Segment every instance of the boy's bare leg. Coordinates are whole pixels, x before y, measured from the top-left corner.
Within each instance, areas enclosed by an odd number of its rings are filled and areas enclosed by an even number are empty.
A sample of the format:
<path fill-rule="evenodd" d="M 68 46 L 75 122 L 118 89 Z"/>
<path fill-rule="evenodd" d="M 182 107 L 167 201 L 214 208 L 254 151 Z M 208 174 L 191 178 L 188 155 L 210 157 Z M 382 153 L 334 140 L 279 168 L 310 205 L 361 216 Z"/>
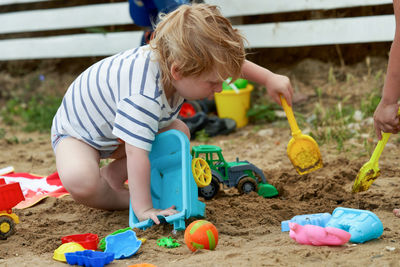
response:
<path fill-rule="evenodd" d="M 103 168 L 100 172 L 99 163 L 99 155 L 98 151 L 85 143 L 74 138 L 65 138 L 57 145 L 56 154 L 56 161 L 57 167 L 62 183 L 76 201 L 91 207 L 110 210 L 117 209 L 127 209 L 129 206 L 129 193 L 127 189 L 115 185 L 111 186 L 107 180 L 113 179 L 109 177 L 104 177 L 119 167 L 124 162 L 119 161 L 111 163 L 111 167 Z M 117 173 L 111 177 L 119 176 Z"/>
<path fill-rule="evenodd" d="M 127 173 L 125 145 L 121 144 L 117 149 L 110 157 L 115 160 L 107 165 L 101 168 L 100 173 L 102 177 L 106 180 L 112 189 L 118 192 L 122 190 L 124 191 L 128 189 L 123 185 L 127 179 L 128 175 Z"/>

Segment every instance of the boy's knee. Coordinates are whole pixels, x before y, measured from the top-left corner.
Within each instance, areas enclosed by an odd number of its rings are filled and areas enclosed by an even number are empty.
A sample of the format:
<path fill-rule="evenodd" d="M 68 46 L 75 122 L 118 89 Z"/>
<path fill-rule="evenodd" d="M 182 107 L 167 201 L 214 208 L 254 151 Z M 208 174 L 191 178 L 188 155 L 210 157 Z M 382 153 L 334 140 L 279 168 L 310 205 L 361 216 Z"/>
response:
<path fill-rule="evenodd" d="M 190 130 L 188 127 L 182 120 L 178 119 L 177 119 L 172 123 L 174 123 L 173 128 L 178 130 L 182 132 L 187 136 L 190 141 L 191 137 Z"/>
<path fill-rule="evenodd" d="M 80 202 L 90 198 L 96 194 L 97 187 L 97 183 L 101 180 L 93 174 L 89 174 L 78 170 L 70 170 L 66 172 L 60 173 L 60 178 L 64 186 L 71 195 L 75 200 Z"/>
<path fill-rule="evenodd" d="M 163 128 L 159 133 L 161 133 L 169 130 L 174 129 L 178 130 L 184 133 L 188 138 L 190 141 L 191 136 L 190 131 L 188 127 L 182 120 L 178 119 L 176 119 L 167 127 Z"/>

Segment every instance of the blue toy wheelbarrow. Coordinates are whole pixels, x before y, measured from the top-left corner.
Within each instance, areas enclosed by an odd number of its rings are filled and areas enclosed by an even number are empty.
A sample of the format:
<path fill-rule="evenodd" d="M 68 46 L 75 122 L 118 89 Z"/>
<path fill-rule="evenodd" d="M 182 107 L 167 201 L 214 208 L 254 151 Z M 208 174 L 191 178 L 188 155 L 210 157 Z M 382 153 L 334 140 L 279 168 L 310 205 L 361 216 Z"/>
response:
<path fill-rule="evenodd" d="M 192 163 L 192 157 L 190 154 L 190 144 L 186 135 L 179 131 L 175 130 L 170 130 L 156 136 L 149 157 L 151 165 L 151 191 L 153 207 L 157 209 L 166 209 L 174 205 L 179 213 L 165 217 L 159 216 L 161 220 L 174 225 L 174 230 L 185 230 L 185 220 L 191 217 L 204 217 L 205 209 L 205 204 L 198 200 L 198 185 L 207 185 L 211 180 L 211 171 L 207 163 L 198 157 Z M 129 225 L 132 228 L 146 229 L 155 223 L 150 219 L 140 222 L 135 215 L 130 204 Z M 192 167 L 194 167 L 196 182 L 193 176 Z M 197 173 L 196 170 L 205 171 L 205 173 Z"/>

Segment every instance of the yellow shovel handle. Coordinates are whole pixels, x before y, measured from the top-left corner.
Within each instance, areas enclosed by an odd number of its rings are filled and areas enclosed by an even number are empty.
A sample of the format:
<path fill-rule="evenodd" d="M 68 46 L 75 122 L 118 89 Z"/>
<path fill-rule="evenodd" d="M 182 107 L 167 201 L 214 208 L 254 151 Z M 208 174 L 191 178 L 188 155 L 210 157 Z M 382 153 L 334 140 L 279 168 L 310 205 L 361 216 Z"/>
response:
<path fill-rule="evenodd" d="M 301 130 L 299 128 L 294 116 L 292 108 L 288 105 L 285 98 L 281 95 L 280 94 L 280 98 L 282 105 L 282 106 L 286 114 L 292 132 L 292 136 L 296 136 L 301 134 Z"/>
<path fill-rule="evenodd" d="M 377 146 L 376 146 L 374 151 L 371 157 L 370 162 L 374 163 L 378 162 L 380 156 L 388 140 L 391 135 L 391 133 L 382 133 L 382 139 L 378 141 Z"/>
<path fill-rule="evenodd" d="M 379 140 L 371 157 L 370 162 L 374 163 L 374 164 L 378 162 L 380 156 L 388 140 L 391 135 L 391 133 L 386 133 L 382 132 L 382 136 L 381 140 Z M 399 107 L 398 114 L 399 116 L 400 114 L 400 109 Z"/>

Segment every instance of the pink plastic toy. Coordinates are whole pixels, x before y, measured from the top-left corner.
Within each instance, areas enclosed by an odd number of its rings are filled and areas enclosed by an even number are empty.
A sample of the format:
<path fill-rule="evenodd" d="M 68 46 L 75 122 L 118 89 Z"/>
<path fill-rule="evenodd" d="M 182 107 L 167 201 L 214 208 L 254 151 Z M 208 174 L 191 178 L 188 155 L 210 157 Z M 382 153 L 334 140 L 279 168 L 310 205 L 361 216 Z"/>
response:
<path fill-rule="evenodd" d="M 348 242 L 351 236 L 351 233 L 345 231 L 338 228 L 330 227 L 322 227 L 314 225 L 305 225 L 303 226 L 296 223 L 289 223 L 290 230 L 289 234 L 292 239 L 301 244 L 304 244 L 318 246 L 326 245 L 337 246 L 342 245 Z"/>

